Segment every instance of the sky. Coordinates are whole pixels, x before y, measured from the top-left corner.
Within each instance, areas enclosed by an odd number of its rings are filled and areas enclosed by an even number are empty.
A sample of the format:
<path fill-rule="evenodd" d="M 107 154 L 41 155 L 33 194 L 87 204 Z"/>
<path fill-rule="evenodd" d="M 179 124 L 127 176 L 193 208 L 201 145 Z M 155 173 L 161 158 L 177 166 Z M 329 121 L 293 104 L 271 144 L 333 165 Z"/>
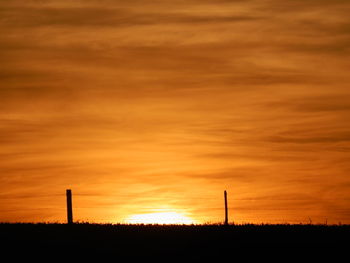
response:
<path fill-rule="evenodd" d="M 180 215 L 195 223 L 215 223 L 224 221 L 223 190 L 228 191 L 229 221 L 237 223 L 350 223 L 350 18 L 350 2 L 346 0 L 157 0 L 152 1 L 142 0 L 7 0 L 0 3 L 0 222 L 66 222 L 65 191 L 72 188 L 74 220 L 94 222 L 130 222 L 141 215 L 163 214 Z"/>

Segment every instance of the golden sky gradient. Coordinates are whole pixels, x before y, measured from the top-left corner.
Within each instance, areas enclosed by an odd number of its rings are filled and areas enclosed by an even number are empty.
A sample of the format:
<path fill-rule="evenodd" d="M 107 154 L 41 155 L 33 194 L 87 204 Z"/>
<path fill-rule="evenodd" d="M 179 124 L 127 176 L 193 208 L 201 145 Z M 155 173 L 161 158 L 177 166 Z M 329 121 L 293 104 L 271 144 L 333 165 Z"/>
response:
<path fill-rule="evenodd" d="M 310 219 L 315 223 L 350 223 L 350 0 L 252 0 L 248 1 L 226 0 L 90 0 L 70 1 L 8 0 L 0 3 L 0 221 L 39 221 L 62 222 L 66 220 L 65 191 L 69 187 L 73 192 L 74 219 L 95 222 L 124 222 L 143 213 L 179 213 L 198 223 L 223 221 L 223 191 L 227 189 L 229 197 L 230 221 L 261 223 L 308 223 Z"/>

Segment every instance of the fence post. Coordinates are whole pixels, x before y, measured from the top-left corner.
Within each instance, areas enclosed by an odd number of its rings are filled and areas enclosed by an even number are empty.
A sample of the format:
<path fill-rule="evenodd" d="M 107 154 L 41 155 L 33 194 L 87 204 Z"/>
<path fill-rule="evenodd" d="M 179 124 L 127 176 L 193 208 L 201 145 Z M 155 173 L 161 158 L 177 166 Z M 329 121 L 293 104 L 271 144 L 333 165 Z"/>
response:
<path fill-rule="evenodd" d="M 67 223 L 69 224 L 73 224 L 73 220 L 72 203 L 72 191 L 69 189 L 66 190 L 67 206 Z"/>
<path fill-rule="evenodd" d="M 228 225 L 228 212 L 227 197 L 227 192 L 225 189 L 224 193 L 225 209 L 225 220 L 224 224 L 227 225 Z"/>

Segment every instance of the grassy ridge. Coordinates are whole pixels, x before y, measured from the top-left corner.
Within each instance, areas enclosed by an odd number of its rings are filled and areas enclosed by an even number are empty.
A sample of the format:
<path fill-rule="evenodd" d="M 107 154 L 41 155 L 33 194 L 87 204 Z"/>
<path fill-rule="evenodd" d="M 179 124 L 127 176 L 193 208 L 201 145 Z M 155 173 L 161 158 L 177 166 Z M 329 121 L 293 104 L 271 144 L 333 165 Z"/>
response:
<path fill-rule="evenodd" d="M 72 225 L 58 224 L 8 224 L 2 223 L 0 227 L 1 238 L 4 244 L 2 248 L 6 251 L 25 251 L 26 255 L 39 256 L 45 254 L 54 255 L 65 258 L 72 256 L 80 258 L 85 257 L 100 257 L 107 256 L 113 258 L 126 260 L 138 260 L 149 259 L 161 261 L 177 261 L 184 258 L 193 260 L 214 259 L 232 257 L 245 257 L 256 256 L 257 251 L 262 254 L 277 251 L 288 251 L 294 254 L 299 251 L 317 251 L 321 253 L 331 250 L 341 252 L 350 245 L 350 225 L 334 225 L 329 226 L 323 225 L 231 225 L 227 226 L 219 225 L 122 225 L 100 224 L 76 224 Z"/>

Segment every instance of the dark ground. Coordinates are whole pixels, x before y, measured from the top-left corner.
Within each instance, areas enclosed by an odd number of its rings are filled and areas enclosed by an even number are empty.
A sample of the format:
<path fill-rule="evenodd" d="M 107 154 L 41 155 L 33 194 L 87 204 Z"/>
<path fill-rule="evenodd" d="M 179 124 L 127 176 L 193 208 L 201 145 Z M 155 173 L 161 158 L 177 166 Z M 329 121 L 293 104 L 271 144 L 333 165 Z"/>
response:
<path fill-rule="evenodd" d="M 58 224 L 5 224 L 0 224 L 1 246 L 1 257 L 10 256 L 11 260 L 1 262 L 14 262 L 21 259 L 51 262 L 71 259 L 80 261 L 94 259 L 98 262 L 129 262 L 137 261 L 158 262 L 202 262 L 206 260 L 212 262 L 218 262 L 222 259 L 229 259 L 225 262 L 248 262 L 252 259 L 274 259 L 280 262 L 285 262 L 291 259 L 303 262 L 302 258 L 313 263 L 315 258 L 329 259 L 333 262 L 337 262 L 336 258 L 342 255 L 347 255 L 350 247 L 350 225 L 335 226 L 315 225 L 203 225 L 188 226 L 176 225 L 116 225 L 94 224 L 76 224 L 72 225 Z"/>

